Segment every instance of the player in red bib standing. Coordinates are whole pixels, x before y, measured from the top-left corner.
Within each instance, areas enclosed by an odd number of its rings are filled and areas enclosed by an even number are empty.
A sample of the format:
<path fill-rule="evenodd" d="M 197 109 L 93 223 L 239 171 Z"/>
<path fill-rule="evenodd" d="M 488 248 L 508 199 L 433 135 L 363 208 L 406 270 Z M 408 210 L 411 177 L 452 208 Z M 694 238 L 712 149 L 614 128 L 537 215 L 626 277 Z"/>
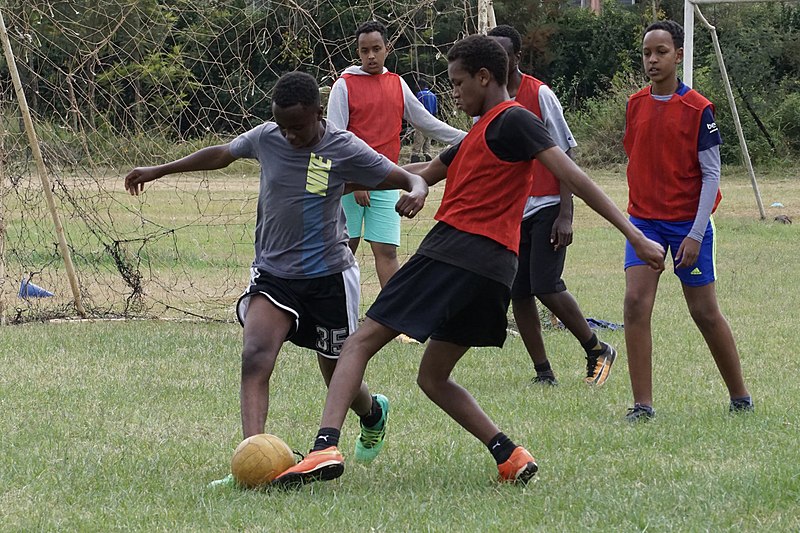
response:
<path fill-rule="evenodd" d="M 711 216 L 720 201 L 720 136 L 714 117 L 714 107 L 707 99 L 681 82 L 675 73 L 683 57 L 684 29 L 674 21 L 660 21 L 646 27 L 642 47 L 643 66 L 651 84 L 629 98 L 626 114 L 626 128 L 623 144 L 628 157 L 629 213 L 631 222 L 646 235 L 671 250 L 675 274 L 679 277 L 691 316 L 706 341 L 730 395 L 730 412 L 753 410 L 753 403 L 743 380 L 739 356 L 730 326 L 720 311 L 715 290 L 715 248 L 716 232 Z M 625 257 L 626 289 L 624 305 L 625 334 L 634 405 L 627 413 L 628 421 L 651 419 L 655 413 L 652 407 L 652 344 L 651 319 L 660 273 L 648 268 L 628 244 Z"/>
<path fill-rule="evenodd" d="M 327 120 L 337 128 L 349 130 L 391 161 L 397 164 L 400 153 L 402 124 L 404 120 L 429 137 L 448 144 L 458 143 L 467 134 L 437 119 L 426 109 L 399 75 L 388 71 L 384 65 L 390 50 L 386 27 L 378 21 L 368 21 L 358 26 L 355 36 L 360 65 L 348 67 L 332 87 L 327 108 Z M 400 193 L 395 190 L 359 191 L 343 196 L 342 202 L 346 217 L 351 249 L 355 254 L 362 236 L 370 244 L 380 285 L 384 287 L 387 281 L 399 268 L 397 253 L 401 235 L 400 218 L 394 209 Z"/>
<path fill-rule="evenodd" d="M 601 387 L 606 381 L 616 356 L 615 348 L 599 339 L 589 326 L 576 300 L 568 290 L 562 278 L 567 248 L 572 243 L 573 231 L 572 227 L 573 209 L 572 193 L 541 163 L 535 160 L 533 179 L 522 220 L 518 271 L 512 289 L 512 308 L 519 332 L 537 372 L 532 382 L 547 385 L 555 385 L 557 381 L 546 352 L 536 301 L 536 297 L 558 318 L 580 343 L 586 353 L 587 371 L 585 383 Z M 505 49 L 509 57 L 508 91 L 510 96 L 542 120 L 555 143 L 571 157 L 571 149 L 577 145 L 563 114 L 561 104 L 551 89 L 538 79 L 523 73 L 518 68 L 521 50 L 521 37 L 517 30 L 508 25 L 499 25 L 488 32 L 489 36 L 497 40 Z"/>

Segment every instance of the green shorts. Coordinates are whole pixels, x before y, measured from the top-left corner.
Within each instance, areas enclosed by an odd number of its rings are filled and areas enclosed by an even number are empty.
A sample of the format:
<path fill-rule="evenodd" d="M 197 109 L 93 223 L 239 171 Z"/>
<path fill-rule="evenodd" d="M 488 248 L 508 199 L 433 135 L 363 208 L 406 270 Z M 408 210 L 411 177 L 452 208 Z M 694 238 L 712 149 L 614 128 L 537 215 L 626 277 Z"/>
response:
<path fill-rule="evenodd" d="M 358 238 L 363 236 L 365 241 L 388 244 L 396 246 L 400 246 L 400 215 L 394 210 L 399 197 L 400 190 L 371 190 L 370 195 L 370 207 L 364 207 L 357 204 L 352 193 L 342 196 L 342 203 L 347 221 L 347 230 L 350 238 Z"/>

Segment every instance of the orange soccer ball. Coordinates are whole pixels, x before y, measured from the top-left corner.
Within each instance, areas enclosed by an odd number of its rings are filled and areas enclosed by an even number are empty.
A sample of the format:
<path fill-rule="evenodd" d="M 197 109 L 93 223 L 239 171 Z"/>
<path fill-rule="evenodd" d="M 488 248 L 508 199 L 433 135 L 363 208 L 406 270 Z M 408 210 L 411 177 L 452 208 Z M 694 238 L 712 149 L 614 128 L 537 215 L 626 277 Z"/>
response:
<path fill-rule="evenodd" d="M 247 438 L 238 445 L 234 452 L 231 462 L 231 472 L 239 484 L 248 488 L 255 488 L 269 483 L 277 476 L 295 464 L 293 452 L 286 443 L 276 436 L 269 434 L 259 434 Z"/>

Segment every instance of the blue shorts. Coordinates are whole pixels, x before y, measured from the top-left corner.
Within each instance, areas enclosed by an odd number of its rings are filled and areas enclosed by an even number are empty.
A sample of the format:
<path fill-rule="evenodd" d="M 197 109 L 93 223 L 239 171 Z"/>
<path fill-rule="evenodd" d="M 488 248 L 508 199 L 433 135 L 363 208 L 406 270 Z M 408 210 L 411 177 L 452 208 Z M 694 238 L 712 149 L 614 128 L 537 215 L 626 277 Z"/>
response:
<path fill-rule="evenodd" d="M 363 237 L 366 241 L 400 246 L 401 227 L 400 216 L 395 210 L 395 206 L 399 198 L 399 190 L 369 190 L 370 200 L 370 207 L 364 207 L 357 204 L 352 193 L 342 196 L 342 204 L 346 217 L 348 234 L 350 238 L 356 238 Z"/>
<path fill-rule="evenodd" d="M 705 232 L 696 263 L 692 266 L 679 268 L 674 268 L 674 272 L 685 286 L 705 286 L 716 280 L 716 251 L 715 226 L 711 217 Z M 677 264 L 675 256 L 683 240 L 689 234 L 694 221 L 675 222 L 646 219 L 640 219 L 630 215 L 630 222 L 643 232 L 646 237 L 661 244 L 665 250 L 669 250 L 673 260 L 673 265 Z M 625 269 L 632 266 L 645 265 L 646 263 L 638 258 L 630 243 L 626 241 L 625 256 Z"/>

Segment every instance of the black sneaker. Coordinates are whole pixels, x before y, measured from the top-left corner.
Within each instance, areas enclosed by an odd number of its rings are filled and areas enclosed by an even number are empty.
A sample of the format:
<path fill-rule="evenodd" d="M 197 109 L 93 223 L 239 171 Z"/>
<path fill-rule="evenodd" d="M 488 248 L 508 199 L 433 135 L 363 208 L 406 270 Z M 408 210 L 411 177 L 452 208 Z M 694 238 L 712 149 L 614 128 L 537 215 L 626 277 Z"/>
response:
<path fill-rule="evenodd" d="M 640 420 L 645 421 L 652 419 L 655 415 L 654 409 L 650 406 L 644 404 L 636 403 L 633 407 L 628 409 L 626 416 L 626 420 L 630 422 L 635 422 Z"/>
<path fill-rule="evenodd" d="M 559 385 L 555 377 L 550 375 L 538 375 L 531 379 L 531 383 L 535 385 L 550 386 L 554 386 Z"/>
<path fill-rule="evenodd" d="M 731 399 L 729 407 L 729 412 L 733 413 L 738 412 L 752 412 L 754 409 L 754 404 L 750 396 L 742 398 Z"/>

